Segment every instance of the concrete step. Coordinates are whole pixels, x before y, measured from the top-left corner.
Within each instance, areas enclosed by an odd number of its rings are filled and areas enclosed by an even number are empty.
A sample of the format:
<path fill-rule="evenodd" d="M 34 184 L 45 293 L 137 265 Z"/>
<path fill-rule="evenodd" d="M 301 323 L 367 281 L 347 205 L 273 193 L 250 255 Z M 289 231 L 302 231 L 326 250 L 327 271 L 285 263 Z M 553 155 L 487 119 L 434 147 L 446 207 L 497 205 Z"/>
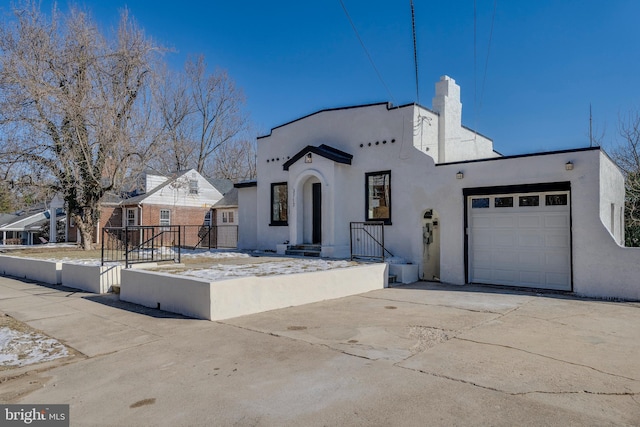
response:
<path fill-rule="evenodd" d="M 320 257 L 320 251 L 307 250 L 301 249 L 289 249 L 285 251 L 286 256 L 287 255 L 301 256 L 310 257 Z"/>
<path fill-rule="evenodd" d="M 305 244 L 299 245 L 290 245 L 285 252 L 286 255 L 290 255 L 310 257 L 319 257 L 321 252 L 321 245 Z"/>

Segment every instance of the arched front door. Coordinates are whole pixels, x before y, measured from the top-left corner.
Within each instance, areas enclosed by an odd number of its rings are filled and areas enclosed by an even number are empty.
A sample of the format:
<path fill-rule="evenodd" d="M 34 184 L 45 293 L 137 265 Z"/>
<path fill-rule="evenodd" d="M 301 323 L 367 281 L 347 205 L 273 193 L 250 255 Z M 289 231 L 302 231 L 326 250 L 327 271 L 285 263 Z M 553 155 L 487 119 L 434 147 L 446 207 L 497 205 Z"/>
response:
<path fill-rule="evenodd" d="M 298 209 L 297 213 L 302 219 L 301 223 L 302 227 L 301 243 L 306 244 L 322 244 L 322 182 L 315 176 L 310 176 L 305 179 L 300 188 L 301 189 L 302 203 Z M 296 239 L 299 243 L 301 241 Z"/>

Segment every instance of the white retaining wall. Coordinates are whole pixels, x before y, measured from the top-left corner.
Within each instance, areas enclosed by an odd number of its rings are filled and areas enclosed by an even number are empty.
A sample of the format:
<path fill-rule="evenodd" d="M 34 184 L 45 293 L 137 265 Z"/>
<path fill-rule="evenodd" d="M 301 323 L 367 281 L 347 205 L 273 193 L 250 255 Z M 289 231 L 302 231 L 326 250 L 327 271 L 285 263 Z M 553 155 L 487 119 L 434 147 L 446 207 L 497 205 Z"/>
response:
<path fill-rule="evenodd" d="M 58 262 L 40 260 L 22 257 L 0 256 L 0 274 L 10 276 L 28 279 L 54 285 L 61 284 L 62 263 Z"/>
<path fill-rule="evenodd" d="M 383 288 L 387 286 L 387 264 L 373 264 L 369 265 L 306 273 L 255 277 L 255 276 L 209 282 L 199 279 L 153 272 L 122 269 L 120 299 L 126 301 L 202 319 L 219 320 L 271 310 L 348 296 Z"/>
<path fill-rule="evenodd" d="M 62 270 L 62 279 L 61 283 L 65 286 L 95 293 L 106 293 L 112 291 L 112 286 L 120 284 L 120 274 L 122 267 L 118 265 L 109 266 L 89 265 L 64 263 Z"/>

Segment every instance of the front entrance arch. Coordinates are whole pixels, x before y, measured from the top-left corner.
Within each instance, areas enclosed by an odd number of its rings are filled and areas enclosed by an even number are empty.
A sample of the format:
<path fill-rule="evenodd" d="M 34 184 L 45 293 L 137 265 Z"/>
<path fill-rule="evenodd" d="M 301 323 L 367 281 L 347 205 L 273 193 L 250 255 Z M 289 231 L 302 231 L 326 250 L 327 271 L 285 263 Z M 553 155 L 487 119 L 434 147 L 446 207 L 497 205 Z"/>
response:
<path fill-rule="evenodd" d="M 292 244 L 310 244 L 319 245 L 326 244 L 326 229 L 327 223 L 326 218 L 325 193 L 324 195 L 325 181 L 323 175 L 314 170 L 308 170 L 296 179 L 293 189 L 293 194 L 294 202 L 292 206 L 292 213 L 295 218 L 293 221 L 294 225 L 291 229 L 290 240 Z"/>

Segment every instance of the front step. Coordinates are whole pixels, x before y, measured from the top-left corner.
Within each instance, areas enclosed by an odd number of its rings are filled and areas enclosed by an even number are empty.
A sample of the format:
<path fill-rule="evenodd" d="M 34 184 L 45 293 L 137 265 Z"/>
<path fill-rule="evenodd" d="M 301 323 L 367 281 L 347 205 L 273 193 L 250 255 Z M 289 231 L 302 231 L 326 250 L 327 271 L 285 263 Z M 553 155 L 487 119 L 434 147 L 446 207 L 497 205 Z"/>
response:
<path fill-rule="evenodd" d="M 284 253 L 287 255 L 301 256 L 308 257 L 320 257 L 321 249 L 321 245 L 301 244 L 303 245 L 289 245 Z"/>

